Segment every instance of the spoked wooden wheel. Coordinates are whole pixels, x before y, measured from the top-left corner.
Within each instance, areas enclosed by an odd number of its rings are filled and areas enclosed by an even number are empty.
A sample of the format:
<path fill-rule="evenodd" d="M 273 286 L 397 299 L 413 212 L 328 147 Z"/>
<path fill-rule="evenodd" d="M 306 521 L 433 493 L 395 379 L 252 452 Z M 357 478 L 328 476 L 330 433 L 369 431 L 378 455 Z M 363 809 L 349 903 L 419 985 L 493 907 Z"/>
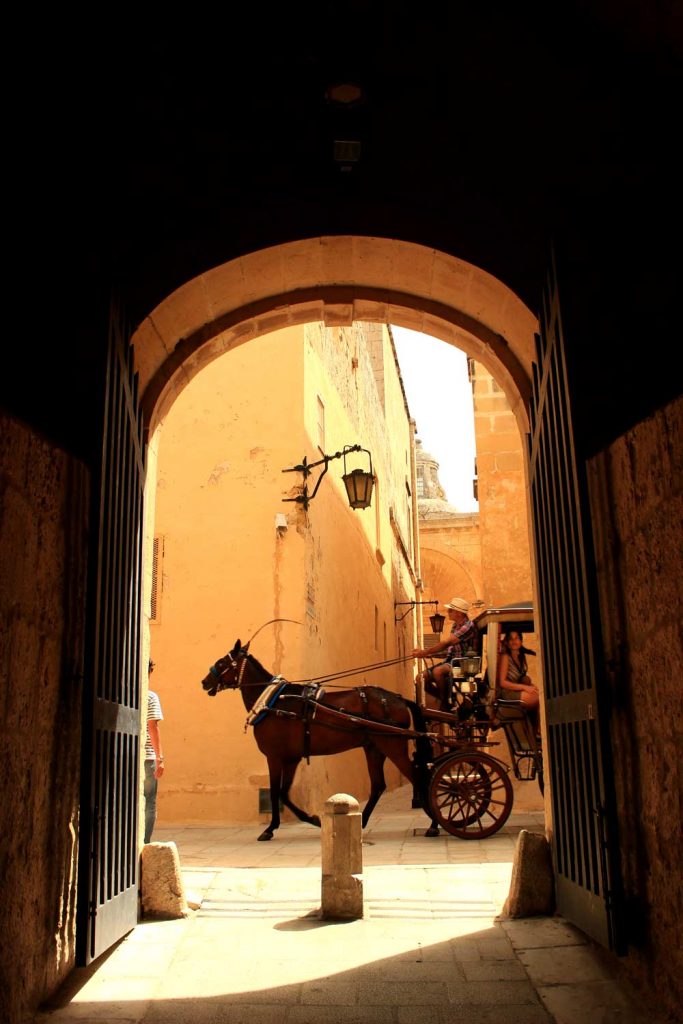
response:
<path fill-rule="evenodd" d="M 474 752 L 455 754 L 437 764 L 429 785 L 429 812 L 441 827 L 450 834 L 465 839 L 483 839 L 497 832 L 506 822 L 511 812 L 513 803 L 513 788 L 504 765 L 491 756 Z"/>

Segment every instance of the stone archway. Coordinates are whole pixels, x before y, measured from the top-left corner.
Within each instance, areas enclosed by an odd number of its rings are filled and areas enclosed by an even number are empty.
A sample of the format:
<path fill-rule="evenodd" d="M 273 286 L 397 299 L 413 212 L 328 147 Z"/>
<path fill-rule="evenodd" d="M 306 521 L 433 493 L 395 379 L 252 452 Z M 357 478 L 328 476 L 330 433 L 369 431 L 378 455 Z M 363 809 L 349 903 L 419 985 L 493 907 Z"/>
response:
<path fill-rule="evenodd" d="M 284 326 L 318 320 L 330 325 L 349 325 L 355 320 L 388 322 L 426 333 L 456 346 L 483 364 L 493 374 L 507 396 L 521 430 L 528 430 L 527 405 L 531 390 L 531 368 L 537 319 L 506 285 L 478 267 L 445 253 L 401 240 L 355 236 L 337 236 L 306 239 L 258 251 L 210 270 L 182 286 L 160 303 L 139 325 L 132 338 L 146 423 L 151 433 L 176 396 L 198 371 L 218 356 L 255 337 Z"/>
<path fill-rule="evenodd" d="M 288 327 L 320 320 L 328 326 L 347 326 L 358 320 L 391 323 L 425 333 L 455 346 L 485 366 L 501 384 L 522 433 L 528 429 L 527 406 L 529 396 L 536 320 L 509 288 L 486 272 L 452 256 L 418 245 L 382 238 L 336 237 L 308 239 L 257 252 L 209 271 L 185 284 L 156 307 L 142 322 L 132 338 L 149 440 L 147 504 L 146 585 L 151 580 L 151 540 L 153 533 L 157 430 L 171 406 L 192 379 L 214 360 L 257 337 Z M 441 594 L 444 601 L 457 591 Z"/>

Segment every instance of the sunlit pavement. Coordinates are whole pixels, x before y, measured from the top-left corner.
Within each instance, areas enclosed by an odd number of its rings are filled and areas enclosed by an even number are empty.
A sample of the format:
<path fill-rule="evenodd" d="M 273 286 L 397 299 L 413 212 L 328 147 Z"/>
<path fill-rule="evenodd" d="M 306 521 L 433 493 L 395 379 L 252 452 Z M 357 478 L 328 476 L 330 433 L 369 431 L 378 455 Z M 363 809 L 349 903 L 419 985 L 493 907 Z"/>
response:
<path fill-rule="evenodd" d="M 619 975 L 619 963 L 561 918 L 499 919 L 509 886 L 516 839 L 521 828 L 543 832 L 541 811 L 513 812 L 504 829 L 487 840 L 462 841 L 449 836 L 425 838 L 426 816 L 411 808 L 410 789 L 405 787 L 382 797 L 363 839 L 364 918 L 356 921 L 332 922 L 320 920 L 320 832 L 312 827 L 287 821 L 271 842 L 256 843 L 259 827 L 156 829 L 153 840 L 177 843 L 187 897 L 196 907 L 185 920 L 143 922 L 92 967 L 76 971 L 58 997 L 35 1018 L 35 1024 L 57 1024 L 62 1021 L 175 1022 L 274 1024 L 447 1024 L 453 1022 L 512 1024 L 618 1024 L 642 1021 L 636 999 Z"/>

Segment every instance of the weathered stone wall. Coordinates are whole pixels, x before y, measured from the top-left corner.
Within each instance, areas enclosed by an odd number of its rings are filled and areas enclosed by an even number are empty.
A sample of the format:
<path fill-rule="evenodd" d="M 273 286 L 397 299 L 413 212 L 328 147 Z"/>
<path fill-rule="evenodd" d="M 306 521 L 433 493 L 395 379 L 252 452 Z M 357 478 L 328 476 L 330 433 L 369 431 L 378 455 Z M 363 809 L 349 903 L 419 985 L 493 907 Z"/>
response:
<path fill-rule="evenodd" d="M 0 760 L 0 870 L 4 893 L 0 906 L 0 1020 L 15 1023 L 52 991 L 74 965 L 75 912 L 80 756 L 80 737 L 88 477 L 83 466 L 9 417 L 0 412 L 0 674 L 2 721 Z"/>
<path fill-rule="evenodd" d="M 681 640 L 683 557 L 680 528 L 683 521 L 683 400 L 679 399 L 633 429 L 589 463 L 589 481 L 597 556 L 604 652 L 611 682 L 614 777 L 619 816 L 621 859 L 631 927 L 630 950 L 624 965 L 638 983 L 657 993 L 662 1005 L 679 1009 L 683 1000 L 683 876 L 681 872 L 681 849 L 683 798 L 683 658 Z"/>
<path fill-rule="evenodd" d="M 531 599 L 531 561 L 527 488 L 524 464 L 524 453 L 519 426 L 506 396 L 489 372 L 480 363 L 471 363 L 474 404 L 481 554 L 484 591 L 481 595 L 486 605 L 496 605 Z"/>

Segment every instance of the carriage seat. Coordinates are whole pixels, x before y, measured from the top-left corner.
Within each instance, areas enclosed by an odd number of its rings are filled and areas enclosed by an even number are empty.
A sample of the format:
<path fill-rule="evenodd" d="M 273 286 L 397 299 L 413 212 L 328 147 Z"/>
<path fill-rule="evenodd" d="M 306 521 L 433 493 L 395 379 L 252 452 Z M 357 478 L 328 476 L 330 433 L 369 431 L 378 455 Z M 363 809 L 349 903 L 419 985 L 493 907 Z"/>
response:
<path fill-rule="evenodd" d="M 535 752 L 538 746 L 534 730 L 522 701 L 498 698 L 494 701 L 493 708 L 500 725 L 504 728 L 509 741 L 516 755 L 521 756 Z"/>

